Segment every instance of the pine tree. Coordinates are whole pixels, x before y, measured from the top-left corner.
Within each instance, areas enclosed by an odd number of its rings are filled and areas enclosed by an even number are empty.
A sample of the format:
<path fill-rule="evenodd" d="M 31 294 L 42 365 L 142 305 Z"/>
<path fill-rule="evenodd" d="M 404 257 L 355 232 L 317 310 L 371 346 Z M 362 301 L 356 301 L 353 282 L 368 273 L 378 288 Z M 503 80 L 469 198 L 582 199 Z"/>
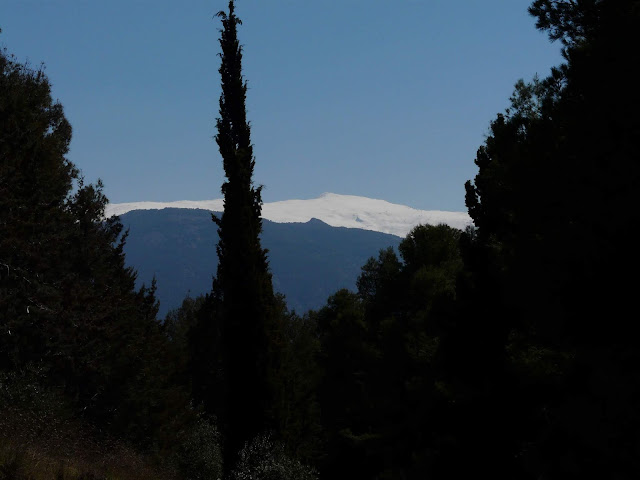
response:
<path fill-rule="evenodd" d="M 72 131 L 61 104 L 52 100 L 50 83 L 42 68 L 36 70 L 18 61 L 4 49 L 0 49 L 0 374 L 22 376 L 24 372 L 34 372 L 32 391 L 53 390 L 64 399 L 64 411 L 52 411 L 51 415 L 79 414 L 110 434 L 123 435 L 147 447 L 159 441 L 161 430 L 170 431 L 168 425 L 185 411 L 188 398 L 170 377 L 172 371 L 163 362 L 168 343 L 156 318 L 158 305 L 155 296 L 155 284 L 135 290 L 136 272 L 125 264 L 124 249 L 126 235 L 117 217 L 103 218 L 107 201 L 101 181 L 86 185 L 74 164 L 66 158 Z M 17 396 L 10 401 L 20 410 L 24 407 Z"/>
<path fill-rule="evenodd" d="M 60 270 L 60 261 L 68 234 L 67 229 L 59 227 L 68 221 L 64 206 L 73 181 L 78 177 L 78 171 L 66 157 L 71 136 L 71 127 L 64 115 L 62 106 L 51 98 L 49 82 L 42 68 L 37 71 L 20 63 L 4 49 L 0 49 L 0 325 L 0 367 L 14 368 L 25 362 L 39 360 L 42 354 L 50 349 L 44 332 L 55 320 L 59 297 L 55 282 L 59 282 L 60 275 L 49 279 L 47 273 Z"/>
<path fill-rule="evenodd" d="M 279 303 L 274 295 L 266 250 L 261 247 L 260 234 L 262 230 L 261 209 L 261 188 L 253 185 L 252 177 L 255 164 L 250 136 L 250 125 L 246 118 L 245 104 L 247 85 L 242 74 L 242 48 L 237 38 L 237 26 L 242 23 L 236 16 L 233 0 L 229 4 L 229 13 L 219 12 L 222 24 L 220 43 L 222 49 L 220 69 L 222 92 L 220 97 L 216 139 L 222 159 L 227 181 L 221 186 L 224 197 L 224 212 L 221 218 L 213 217 L 218 226 L 219 240 L 217 248 L 219 263 L 213 291 L 222 340 L 222 359 L 226 394 L 223 420 L 227 442 L 227 467 L 231 468 L 230 462 L 246 441 L 273 425 L 270 415 L 270 377 L 275 366 L 275 350 L 278 343 L 275 326 Z"/>
<path fill-rule="evenodd" d="M 587 476 L 635 478 L 640 470 L 637 459 L 638 439 L 628 432 L 638 432 L 638 357 L 634 323 L 627 312 L 635 310 L 636 282 L 623 280 L 640 266 L 634 229 L 638 223 L 637 192 L 640 174 L 637 150 L 640 128 L 637 112 L 640 97 L 633 74 L 640 64 L 637 36 L 640 20 L 639 0 L 536 0 L 528 10 L 537 18 L 537 26 L 562 43 L 566 63 L 552 70 L 550 77 L 527 84 L 519 81 L 509 110 L 492 121 L 490 134 L 476 157 L 478 176 L 466 185 L 468 210 L 478 228 L 475 247 L 485 258 L 474 271 L 476 279 L 475 308 L 481 318 L 492 318 L 478 334 L 467 328 L 476 344 L 487 345 L 493 336 L 493 352 L 502 354 L 506 368 L 504 391 L 493 388 L 496 401 L 510 397 L 491 430 L 513 437 L 509 443 L 517 448 L 509 456 L 532 478 L 575 478 Z M 523 477 L 511 471 L 508 478 Z M 505 465 L 497 457 L 491 463 Z"/>

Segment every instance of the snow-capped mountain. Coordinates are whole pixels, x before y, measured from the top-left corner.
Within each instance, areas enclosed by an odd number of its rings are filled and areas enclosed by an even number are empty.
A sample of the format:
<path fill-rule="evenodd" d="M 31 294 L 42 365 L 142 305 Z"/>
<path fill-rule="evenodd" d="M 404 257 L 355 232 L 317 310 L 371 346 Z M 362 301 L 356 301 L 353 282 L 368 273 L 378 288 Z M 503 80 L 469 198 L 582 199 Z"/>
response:
<path fill-rule="evenodd" d="M 463 229 L 472 222 L 466 212 L 433 211 L 421 210 L 381 200 L 357 196 L 326 193 L 317 198 L 305 200 L 290 200 L 267 203 L 263 203 L 262 214 L 263 218 L 278 223 L 305 223 L 314 217 L 331 226 L 363 229 L 396 235 L 402 237 L 406 236 L 414 226 L 421 224 L 435 224 L 444 223 L 456 228 Z M 122 215 L 133 210 L 154 210 L 168 208 L 202 209 L 213 211 L 223 211 L 223 199 L 203 201 L 141 202 L 114 204 L 107 205 L 105 216 Z"/>

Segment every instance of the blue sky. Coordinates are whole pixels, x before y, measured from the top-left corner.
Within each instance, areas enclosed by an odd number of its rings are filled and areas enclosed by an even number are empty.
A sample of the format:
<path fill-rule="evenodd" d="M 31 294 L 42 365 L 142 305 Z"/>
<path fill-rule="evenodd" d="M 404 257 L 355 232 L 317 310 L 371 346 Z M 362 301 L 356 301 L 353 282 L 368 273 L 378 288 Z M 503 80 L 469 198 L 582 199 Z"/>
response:
<path fill-rule="evenodd" d="M 249 87 L 247 104 L 256 158 L 255 183 L 264 184 L 264 201 L 314 198 L 325 192 L 368 196 L 423 209 L 464 211 L 464 182 L 475 175 L 474 156 L 488 132 L 489 121 L 506 108 L 516 80 L 547 75 L 551 66 L 561 63 L 560 45 L 550 43 L 545 33 L 535 30 L 535 20 L 527 14 L 528 0 L 260 0 L 237 0 L 237 13 L 243 22 L 238 34 L 245 49 L 243 68 Z M 90 182 L 102 177 L 111 202 L 219 199 L 224 172 L 214 139 L 219 92 L 219 20 L 213 17 L 228 1 L 94 0 L 1 0 L 0 5 L 0 43 L 21 60 L 45 64 L 55 98 L 59 99 L 74 130 L 69 156 Z"/>

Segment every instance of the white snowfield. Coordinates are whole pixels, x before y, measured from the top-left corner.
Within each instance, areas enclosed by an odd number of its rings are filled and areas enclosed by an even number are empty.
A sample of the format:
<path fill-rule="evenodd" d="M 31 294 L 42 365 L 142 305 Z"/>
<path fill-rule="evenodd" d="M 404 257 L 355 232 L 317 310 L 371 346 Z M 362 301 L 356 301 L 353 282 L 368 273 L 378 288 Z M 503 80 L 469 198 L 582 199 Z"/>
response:
<path fill-rule="evenodd" d="M 421 210 L 381 200 L 356 196 L 325 193 L 318 198 L 305 200 L 292 200 L 264 203 L 262 209 L 262 218 L 278 223 L 305 223 L 314 217 L 334 227 L 356 228 L 381 232 L 404 237 L 418 224 L 429 224 L 434 225 L 442 223 L 462 230 L 473 222 L 466 212 L 433 211 Z M 142 202 L 108 204 L 105 213 L 106 217 L 123 214 L 133 210 L 141 210 L 173 208 L 202 209 L 223 212 L 223 199 L 204 201 Z"/>

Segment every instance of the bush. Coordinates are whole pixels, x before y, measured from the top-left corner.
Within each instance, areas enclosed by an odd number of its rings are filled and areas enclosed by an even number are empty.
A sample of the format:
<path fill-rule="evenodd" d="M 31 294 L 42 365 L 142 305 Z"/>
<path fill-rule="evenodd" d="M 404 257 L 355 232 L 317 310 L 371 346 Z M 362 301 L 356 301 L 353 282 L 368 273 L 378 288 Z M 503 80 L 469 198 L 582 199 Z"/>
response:
<path fill-rule="evenodd" d="M 261 434 L 248 444 L 241 450 L 238 466 L 231 474 L 232 480 L 315 480 L 319 477 L 314 469 L 287 455 L 282 444 L 274 441 L 270 434 Z"/>
<path fill-rule="evenodd" d="M 222 451 L 220 445 L 220 435 L 214 422 L 204 417 L 199 417 L 193 426 L 180 435 L 180 440 L 175 457 L 175 463 L 182 474 L 189 480 L 209 480 L 222 478 L 223 470 Z"/>

